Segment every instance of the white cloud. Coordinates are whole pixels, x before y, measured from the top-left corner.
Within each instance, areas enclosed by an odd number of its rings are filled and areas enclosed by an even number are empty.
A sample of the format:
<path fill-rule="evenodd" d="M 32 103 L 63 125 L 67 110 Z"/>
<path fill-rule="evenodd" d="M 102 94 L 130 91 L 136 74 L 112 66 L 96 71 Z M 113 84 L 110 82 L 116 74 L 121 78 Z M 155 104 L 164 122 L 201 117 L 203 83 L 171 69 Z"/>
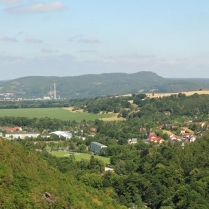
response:
<path fill-rule="evenodd" d="M 21 1 L 19 0 L 0 0 L 1 3 L 10 4 L 17 3 Z"/>
<path fill-rule="evenodd" d="M 30 43 L 42 43 L 43 41 L 39 39 L 31 37 L 27 37 L 25 40 L 25 42 Z"/>
<path fill-rule="evenodd" d="M 87 38 L 80 39 L 79 42 L 86 43 L 99 43 L 99 40 L 96 38 L 91 37 L 87 37 Z"/>
<path fill-rule="evenodd" d="M 10 7 L 6 9 L 7 12 L 15 14 L 19 14 L 36 13 L 45 13 L 49 12 L 60 11 L 64 9 L 65 9 L 65 5 L 59 2 L 51 2 L 53 3 L 46 4 L 40 3 L 28 6 L 22 6 L 24 5 L 14 7 Z"/>
<path fill-rule="evenodd" d="M 2 34 L 0 34 L 0 41 L 5 41 L 12 42 L 16 42 L 18 41 L 14 38 L 12 38 L 8 36 L 6 36 Z"/>

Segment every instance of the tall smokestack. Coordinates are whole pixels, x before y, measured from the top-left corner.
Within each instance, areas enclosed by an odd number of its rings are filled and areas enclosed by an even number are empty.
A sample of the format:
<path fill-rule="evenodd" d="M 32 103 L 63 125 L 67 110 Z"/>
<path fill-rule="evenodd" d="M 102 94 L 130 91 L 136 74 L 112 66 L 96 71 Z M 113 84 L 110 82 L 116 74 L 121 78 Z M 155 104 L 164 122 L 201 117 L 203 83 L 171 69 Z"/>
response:
<path fill-rule="evenodd" d="M 56 83 L 54 83 L 54 99 L 56 99 Z"/>
<path fill-rule="evenodd" d="M 50 98 L 52 98 L 53 94 L 52 85 L 50 85 L 50 90 L 49 95 L 50 93 Z"/>

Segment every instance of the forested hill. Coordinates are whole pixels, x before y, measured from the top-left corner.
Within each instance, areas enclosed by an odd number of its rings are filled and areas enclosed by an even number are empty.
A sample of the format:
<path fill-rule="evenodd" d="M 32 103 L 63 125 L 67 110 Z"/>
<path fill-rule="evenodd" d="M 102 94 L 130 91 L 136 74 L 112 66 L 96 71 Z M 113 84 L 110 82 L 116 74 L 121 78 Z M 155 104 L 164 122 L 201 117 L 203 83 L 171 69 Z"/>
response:
<path fill-rule="evenodd" d="M 6 141 L 0 138 L 0 208 L 4 209 L 15 208 L 25 208 L 44 209 L 55 208 L 59 209 L 70 208 L 91 209 L 99 208 L 97 209 L 114 208 L 125 208 L 116 203 L 114 200 L 103 192 L 85 185 L 74 178 L 69 172 L 65 174 L 60 172 L 55 168 L 49 166 L 46 161 L 37 156 L 36 154 L 26 150 L 18 143 Z"/>
<path fill-rule="evenodd" d="M 37 76 L 25 77 L 0 83 L 0 93 L 14 93 L 16 97 L 27 98 L 42 98 L 45 96 L 50 96 L 50 89 L 52 96 L 54 85 L 56 82 L 57 97 L 66 98 L 75 98 L 92 97 L 108 95 L 118 95 L 132 93 L 145 92 L 143 93 L 149 92 L 153 90 L 156 92 L 176 92 L 196 90 L 202 88 L 209 88 L 209 79 L 167 79 L 159 76 L 152 72 L 148 72 L 143 71 L 131 74 L 121 73 L 117 73 L 93 74 L 79 76 L 69 77 L 49 77 Z"/>

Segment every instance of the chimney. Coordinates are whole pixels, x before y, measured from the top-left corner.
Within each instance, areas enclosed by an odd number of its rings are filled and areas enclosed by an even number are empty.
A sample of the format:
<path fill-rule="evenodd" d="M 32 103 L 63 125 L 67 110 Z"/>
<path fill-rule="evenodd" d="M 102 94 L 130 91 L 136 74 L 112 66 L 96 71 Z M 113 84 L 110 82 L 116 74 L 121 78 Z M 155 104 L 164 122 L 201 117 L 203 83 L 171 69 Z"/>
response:
<path fill-rule="evenodd" d="M 56 99 L 56 83 L 54 83 L 54 99 Z"/>

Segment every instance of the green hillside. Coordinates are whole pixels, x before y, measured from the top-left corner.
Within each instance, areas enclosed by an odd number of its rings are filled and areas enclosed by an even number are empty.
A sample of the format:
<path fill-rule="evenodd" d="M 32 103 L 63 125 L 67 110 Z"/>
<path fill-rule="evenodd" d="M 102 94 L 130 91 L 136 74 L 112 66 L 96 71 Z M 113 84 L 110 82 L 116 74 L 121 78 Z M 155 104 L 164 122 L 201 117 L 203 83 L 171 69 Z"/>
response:
<path fill-rule="evenodd" d="M 70 173 L 64 174 L 53 168 L 48 165 L 47 162 L 38 157 L 37 155 L 26 150 L 18 144 L 9 142 L 2 139 L 0 139 L 0 208 L 3 209 L 33 209 L 55 208 L 58 209 L 64 208 L 75 209 L 85 209 L 106 208 L 110 209 L 119 208 L 125 208 L 120 206 L 107 195 L 102 192 L 86 186 L 72 177 Z"/>
<path fill-rule="evenodd" d="M 57 96 L 63 98 L 76 98 L 91 97 L 107 95 L 112 95 L 130 93 L 137 92 L 144 89 L 148 89 L 152 86 L 160 83 L 164 83 L 165 79 L 152 72 L 141 72 L 137 73 L 131 74 L 120 73 L 116 73 L 93 75 L 88 75 L 69 77 L 51 77 L 35 76 L 20 78 L 10 81 L 4 83 L 0 83 L 0 92 L 11 92 L 15 93 L 17 97 L 23 97 L 27 98 L 49 96 L 50 87 L 53 89 L 54 82 L 55 84 L 56 82 Z"/>
<path fill-rule="evenodd" d="M 81 98 L 101 96 L 108 95 L 118 95 L 132 93 L 145 92 L 149 92 L 155 90 L 155 92 L 174 92 L 189 91 L 196 90 L 202 88 L 209 88 L 209 84 L 208 79 L 170 79 L 159 76 L 155 73 L 142 71 L 140 72 L 131 74 L 121 73 L 92 74 L 79 76 L 69 77 L 53 77 L 33 76 L 20 78 L 13 80 L 2 82 L 0 82 L 0 93 L 14 93 L 16 97 L 21 98 L 42 98 L 45 96 L 49 96 L 53 94 L 54 83 L 56 82 L 57 98 Z"/>

